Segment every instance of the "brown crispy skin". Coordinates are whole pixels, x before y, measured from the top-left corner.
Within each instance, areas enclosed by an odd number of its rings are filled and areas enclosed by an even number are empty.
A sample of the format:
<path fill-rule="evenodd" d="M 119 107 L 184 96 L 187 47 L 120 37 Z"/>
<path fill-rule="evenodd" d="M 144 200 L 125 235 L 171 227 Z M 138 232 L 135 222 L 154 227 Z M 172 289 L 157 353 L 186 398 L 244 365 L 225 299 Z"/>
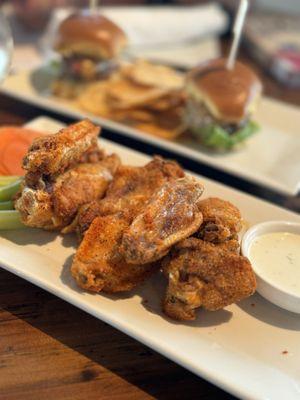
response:
<path fill-rule="evenodd" d="M 42 228 L 48 230 L 60 230 L 71 222 L 80 206 L 92 200 L 103 197 L 107 189 L 120 162 L 119 157 L 112 154 L 98 163 L 88 164 L 79 164 L 58 177 L 54 184 L 49 184 L 41 189 L 36 189 L 25 187 L 23 188 L 15 202 L 15 208 L 20 212 L 23 223 L 32 227 Z M 73 229 L 67 229 L 68 232 Z"/>
<path fill-rule="evenodd" d="M 61 130 L 56 134 L 38 138 L 29 149 L 23 163 L 26 173 L 23 185 L 15 200 L 15 208 L 20 212 L 23 223 L 29 226 L 52 230 L 61 230 L 72 221 L 80 206 L 95 199 L 102 198 L 120 163 L 119 157 L 115 155 L 105 156 L 103 151 L 99 148 L 97 138 L 100 129 L 87 120 L 85 120 Z M 65 232 L 73 230 L 69 228 Z"/>
<path fill-rule="evenodd" d="M 52 199 L 55 214 L 64 219 L 70 221 L 74 216 L 80 206 L 91 201 L 93 199 L 99 199 L 103 197 L 120 163 L 120 158 L 116 154 L 106 157 L 102 162 L 96 163 L 86 163 L 77 165 L 76 167 L 67 171 L 63 174 L 59 176 L 53 187 Z"/>
<path fill-rule="evenodd" d="M 128 225 L 128 221 L 120 215 L 108 215 L 110 216 L 99 217 L 95 218 L 86 233 L 74 258 L 71 270 L 72 274 L 78 285 L 84 289 L 95 292 L 103 291 L 109 293 L 128 291 L 145 280 L 148 276 L 156 270 L 157 266 L 153 264 L 142 265 L 130 265 L 120 258 L 117 249 L 124 230 Z"/>
<path fill-rule="evenodd" d="M 247 258 L 243 257 L 232 251 L 232 247 L 226 248 L 225 244 L 217 245 L 195 238 L 189 238 L 179 243 L 163 261 L 163 270 L 169 281 L 163 305 L 163 309 L 166 314 L 172 318 L 179 320 L 193 320 L 196 316 L 196 310 L 199 306 L 212 311 L 221 309 L 244 298 L 249 296 L 254 293 L 256 286 L 255 276 L 250 263 Z"/>
<path fill-rule="evenodd" d="M 198 207 L 199 200 L 203 192 L 203 186 L 193 178 L 186 177 L 173 181 L 167 182 L 158 189 L 144 206 L 142 212 L 138 214 L 129 227 L 124 233 L 121 246 L 120 251 L 126 261 L 131 264 L 143 264 L 156 261 L 163 257 L 169 250 L 171 246 L 194 233 L 200 226 L 202 222 L 202 215 Z"/>
<path fill-rule="evenodd" d="M 66 169 L 81 161 L 82 156 L 91 149 L 95 149 L 97 145 L 97 137 L 101 129 L 87 120 L 84 120 L 59 131 L 58 133 L 40 137 L 34 140 L 23 160 L 23 167 L 27 172 L 25 178 L 27 184 L 31 186 L 37 183 L 42 176 L 52 176 L 63 173 Z"/>
<path fill-rule="evenodd" d="M 203 216 L 203 222 L 197 235 L 200 239 L 214 243 L 221 243 L 235 237 L 242 227 L 242 218 L 239 210 L 230 202 L 217 198 L 211 197 L 201 201 L 199 205 L 200 210 Z"/>
<path fill-rule="evenodd" d="M 114 177 L 114 179 L 107 191 L 105 199 L 98 202 L 94 202 L 83 207 L 78 214 L 77 219 L 77 229 L 79 236 L 82 236 L 93 220 L 96 216 L 113 214 L 121 212 L 127 215 L 128 220 L 132 220 L 143 208 L 145 204 L 154 192 L 165 182 L 184 176 L 184 172 L 178 164 L 174 162 L 164 160 L 159 157 L 154 157 L 154 159 L 143 167 L 120 166 Z"/>

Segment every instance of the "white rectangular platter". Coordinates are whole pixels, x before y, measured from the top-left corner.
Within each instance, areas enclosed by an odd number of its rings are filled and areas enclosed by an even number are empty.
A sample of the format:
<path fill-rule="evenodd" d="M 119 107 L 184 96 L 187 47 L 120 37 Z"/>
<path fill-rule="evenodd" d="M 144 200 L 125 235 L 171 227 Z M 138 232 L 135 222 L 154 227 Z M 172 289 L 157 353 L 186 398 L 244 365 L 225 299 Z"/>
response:
<path fill-rule="evenodd" d="M 297 194 L 300 189 L 300 108 L 275 101 L 264 97 L 256 114 L 256 120 L 262 129 L 247 141 L 244 146 L 235 151 L 225 154 L 214 154 L 206 151 L 195 141 L 180 138 L 175 141 L 169 141 L 152 136 L 129 127 L 85 112 L 79 109 L 74 102 L 60 100 L 48 94 L 48 84 L 49 76 L 42 69 L 31 73 L 27 72 L 8 77 L 0 90 L 11 96 L 49 110 L 68 116 L 78 118 L 88 117 L 95 122 L 120 134 L 148 143 L 156 145 L 162 148 L 203 163 L 282 193 L 292 195 Z"/>
<path fill-rule="evenodd" d="M 70 263 L 77 244 L 75 237 L 67 236 L 63 237 L 54 233 L 38 230 L 0 231 L 0 265 L 7 270 L 33 283 L 115 327 L 225 390 L 243 399 L 295 400 L 300 398 L 300 315 L 290 313 L 270 304 L 257 294 L 237 304 L 217 312 L 200 311 L 196 321 L 188 323 L 172 322 L 161 313 L 161 304 L 165 283 L 163 277 L 156 276 L 130 294 L 112 296 L 89 294 L 77 288 L 69 272 Z M 285 220 L 300 221 L 300 216 L 202 177 L 198 176 L 205 186 L 205 196 L 218 196 L 232 202 L 238 206 L 249 226 L 261 221 L 272 220 Z M 118 153 L 125 163 L 135 165 L 145 164 L 149 157 L 103 139 L 101 143 L 108 151 Z M 62 125 L 45 118 L 39 118 L 29 125 L 34 128 L 53 131 Z"/>

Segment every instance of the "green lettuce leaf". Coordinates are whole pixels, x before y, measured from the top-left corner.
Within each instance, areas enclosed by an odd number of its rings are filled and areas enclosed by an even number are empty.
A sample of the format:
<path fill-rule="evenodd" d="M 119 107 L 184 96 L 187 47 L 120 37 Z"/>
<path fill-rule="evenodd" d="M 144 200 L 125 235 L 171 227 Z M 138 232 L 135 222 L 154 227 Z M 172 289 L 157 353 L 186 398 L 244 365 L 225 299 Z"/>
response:
<path fill-rule="evenodd" d="M 216 124 L 210 124 L 200 128 L 193 129 L 193 133 L 201 140 L 202 144 L 208 147 L 221 150 L 229 150 L 246 139 L 253 134 L 259 130 L 258 124 L 250 120 L 244 127 L 231 134 L 230 134 L 224 129 L 220 126 Z"/>

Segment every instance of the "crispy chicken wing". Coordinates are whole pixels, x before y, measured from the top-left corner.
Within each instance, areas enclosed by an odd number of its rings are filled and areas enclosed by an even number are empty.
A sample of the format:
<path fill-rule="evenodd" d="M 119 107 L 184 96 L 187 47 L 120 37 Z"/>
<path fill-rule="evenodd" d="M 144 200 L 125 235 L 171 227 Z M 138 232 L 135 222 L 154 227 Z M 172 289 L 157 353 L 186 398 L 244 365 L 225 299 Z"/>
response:
<path fill-rule="evenodd" d="M 178 178 L 184 175 L 182 169 L 175 163 L 157 157 L 144 167 L 120 167 L 104 199 L 84 206 L 82 211 L 78 216 L 77 221 L 82 231 L 86 230 L 81 244 L 75 256 L 72 267 L 72 273 L 79 286 L 92 291 L 104 291 L 109 292 L 128 291 L 141 282 L 160 267 L 155 263 L 131 264 L 127 263 L 120 251 L 120 246 L 124 232 L 128 229 L 133 220 L 144 208 L 152 194 L 167 182 L 176 182 Z"/>
<path fill-rule="evenodd" d="M 71 270 L 73 276 L 80 287 L 95 292 L 103 291 L 108 293 L 128 291 L 143 281 L 159 267 L 152 264 L 142 265 L 128 265 L 119 255 L 117 250 L 123 233 L 128 226 L 128 221 L 120 215 L 116 214 L 102 217 L 96 217 L 87 231 L 74 258 Z"/>
<path fill-rule="evenodd" d="M 20 212 L 23 223 L 30 226 L 47 229 L 61 229 L 72 221 L 80 206 L 95 199 L 102 198 L 120 163 L 119 157 L 115 155 L 107 156 L 98 147 L 97 140 L 98 128 L 88 121 L 83 121 L 60 131 L 56 134 L 37 139 L 32 145 L 24 159 L 24 167 L 26 171 L 25 179 L 20 192 L 16 197 L 15 208 Z"/>
<path fill-rule="evenodd" d="M 82 207 L 77 217 L 77 231 L 81 237 L 96 216 L 113 214 L 118 213 L 126 214 L 128 220 L 132 220 L 144 207 L 146 202 L 157 189 L 166 182 L 178 178 L 183 177 L 184 173 L 180 166 L 176 163 L 171 161 L 166 161 L 159 157 L 155 157 L 152 161 L 142 167 L 120 166 L 108 190 L 104 199 L 99 202 L 95 201 Z"/>
<path fill-rule="evenodd" d="M 221 243 L 235 237 L 240 230 L 242 225 L 242 220 L 240 212 L 234 205 L 227 201 L 217 198 L 208 198 L 201 201 L 199 206 L 203 216 L 203 222 L 197 235 L 200 238 L 206 241 L 214 243 Z"/>
<path fill-rule="evenodd" d="M 90 156 L 93 160 L 102 158 L 102 151 L 98 148 L 97 139 L 100 129 L 88 120 L 81 121 L 81 122 L 71 125 L 55 134 L 40 137 L 34 140 L 23 160 L 23 168 L 27 171 L 25 179 L 27 185 L 33 187 L 39 180 L 42 176 L 50 176 L 54 177 L 58 174 L 62 173 L 68 168 L 76 164 L 81 161 L 90 161 L 86 159 Z"/>
<path fill-rule="evenodd" d="M 54 213 L 65 220 L 69 221 L 74 217 L 80 206 L 92 200 L 90 199 L 101 199 L 104 195 L 120 163 L 120 158 L 114 154 L 104 158 L 101 162 L 95 163 L 87 163 L 79 164 L 75 167 L 67 171 L 63 174 L 59 176 L 53 186 L 52 199 L 53 203 Z"/>
<path fill-rule="evenodd" d="M 114 174 L 120 163 L 119 156 L 112 155 L 105 158 L 101 162 L 90 164 L 79 164 L 75 167 L 70 169 L 60 176 L 53 182 L 49 182 L 45 183 L 43 188 L 39 189 L 35 189 L 25 186 L 18 197 L 15 202 L 15 208 L 20 212 L 23 223 L 29 226 L 47 229 L 61 229 L 71 222 L 80 206 L 94 199 L 103 197 L 109 184 L 112 180 Z"/>
<path fill-rule="evenodd" d="M 206 309 L 212 311 L 220 309 L 249 296 L 254 293 L 256 286 L 255 275 L 248 259 L 237 254 L 235 245 L 231 246 L 225 243 L 216 245 L 196 238 L 189 238 L 177 244 L 168 256 L 162 262 L 163 270 L 169 281 L 163 306 L 164 312 L 172 318 L 179 320 L 193 320 L 196 316 L 196 309 L 201 306 Z"/>
<path fill-rule="evenodd" d="M 203 192 L 203 186 L 193 178 L 186 177 L 165 183 L 161 188 L 156 191 L 145 205 L 142 212 L 138 214 L 130 226 L 125 232 L 123 236 L 120 251 L 126 261 L 131 264 L 143 264 L 156 261 L 164 256 L 169 250 L 171 246 L 194 233 L 198 230 L 202 222 L 202 214 L 198 207 L 200 198 Z"/>

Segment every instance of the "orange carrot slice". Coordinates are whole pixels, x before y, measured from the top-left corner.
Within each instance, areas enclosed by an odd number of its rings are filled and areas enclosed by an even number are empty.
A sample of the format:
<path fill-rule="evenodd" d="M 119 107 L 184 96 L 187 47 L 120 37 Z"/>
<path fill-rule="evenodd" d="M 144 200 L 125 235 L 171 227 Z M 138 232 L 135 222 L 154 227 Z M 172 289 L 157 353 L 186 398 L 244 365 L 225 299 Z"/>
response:
<path fill-rule="evenodd" d="M 14 126 L 5 126 L 0 128 L 0 175 L 22 175 L 25 173 L 22 169 L 22 160 L 28 149 L 28 148 L 34 139 L 43 135 L 43 133 L 35 131 L 25 128 Z"/>

